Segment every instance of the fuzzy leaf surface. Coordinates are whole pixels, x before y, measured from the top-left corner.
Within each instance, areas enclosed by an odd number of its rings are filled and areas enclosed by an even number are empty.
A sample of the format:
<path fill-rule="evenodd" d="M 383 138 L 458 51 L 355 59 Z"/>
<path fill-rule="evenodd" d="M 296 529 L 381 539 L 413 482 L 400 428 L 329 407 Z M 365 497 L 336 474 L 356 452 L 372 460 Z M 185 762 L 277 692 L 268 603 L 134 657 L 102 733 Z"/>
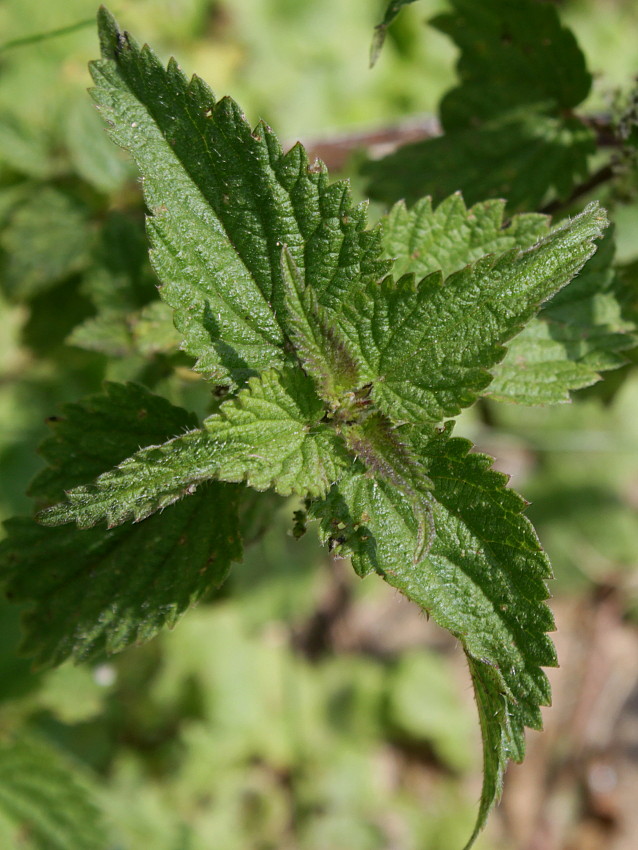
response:
<path fill-rule="evenodd" d="M 205 421 L 204 429 L 191 431 L 161 444 L 148 446 L 126 459 L 115 468 L 99 476 L 94 483 L 73 488 L 67 492 L 67 500 L 40 513 L 40 520 L 47 525 L 75 522 L 82 528 L 88 528 L 105 519 L 110 528 L 130 519 L 139 521 L 194 491 L 202 482 L 215 478 L 231 482 L 244 482 L 258 490 L 273 488 L 281 495 L 319 496 L 324 494 L 349 462 L 345 447 L 333 428 L 321 422 L 325 410 L 310 380 L 298 369 L 279 374 L 273 369 L 249 380 L 248 385 Z"/>
<path fill-rule="evenodd" d="M 430 197 L 421 198 L 410 210 L 403 201 L 396 204 L 383 221 L 383 242 L 386 255 L 394 260 L 393 273 L 398 276 L 411 273 L 419 279 L 439 270 L 445 278 L 488 254 L 502 254 L 512 249 L 526 249 L 549 234 L 549 217 L 539 214 L 519 214 L 506 221 L 505 214 L 505 201 L 494 199 L 475 204 L 468 209 L 461 194 L 456 192 L 434 207 Z"/>
<path fill-rule="evenodd" d="M 41 504 L 56 502 L 62 498 L 65 490 L 90 481 L 144 446 L 164 442 L 167 438 L 194 429 L 198 423 L 195 416 L 152 393 L 140 385 L 105 382 L 103 393 L 92 396 L 79 403 L 65 405 L 58 416 L 51 417 L 48 422 L 53 432 L 40 446 L 39 452 L 49 465 L 36 476 L 30 486 L 29 494 Z"/>
<path fill-rule="evenodd" d="M 488 255 L 448 277 L 444 284 L 440 273 L 433 273 L 416 283 L 413 276 L 405 276 L 396 282 L 387 277 L 382 283 L 359 290 L 343 309 L 341 325 L 350 345 L 360 355 L 362 379 L 373 385 L 373 397 L 385 413 L 397 420 L 437 422 L 471 404 L 493 380 L 488 370 L 501 361 L 505 353 L 504 343 L 516 335 L 533 316 L 542 303 L 571 280 L 594 251 L 593 240 L 599 237 L 606 223 L 605 214 L 593 203 L 586 211 L 524 251 L 512 250 L 498 257 Z"/>
<path fill-rule="evenodd" d="M 202 487 L 194 495 L 137 524 L 127 524 L 113 529 L 93 528 L 81 531 L 74 526 L 46 529 L 28 518 L 16 518 L 6 522 L 7 538 L 0 543 L 0 576 L 5 582 L 8 598 L 33 605 L 24 618 L 25 638 L 21 648 L 41 665 L 57 665 L 71 656 L 80 661 L 100 654 L 118 652 L 132 643 L 143 643 L 165 626 L 173 626 L 188 607 L 210 589 L 223 584 L 232 561 L 241 560 L 241 550 L 237 522 L 237 488 L 213 482 Z"/>
<path fill-rule="evenodd" d="M 78 780 L 77 768 L 65 760 L 59 751 L 34 737 L 21 736 L 0 742 L 0 810 L 14 829 L 14 842 L 11 847 L 27 847 L 33 850 L 104 850 L 109 844 L 105 828 L 101 820 L 101 815 L 87 788 Z"/>
<path fill-rule="evenodd" d="M 99 22 L 103 59 L 91 66 L 96 85 L 93 94 L 116 142 L 131 151 L 143 176 L 154 267 L 162 283 L 161 296 L 175 311 L 176 326 L 183 335 L 183 349 L 198 358 L 196 368 L 221 382 L 242 384 L 249 375 L 283 364 L 286 333 L 283 280 L 280 259 L 282 244 L 286 244 L 298 268 L 323 304 L 335 303 L 362 276 L 378 277 L 388 265 L 379 261 L 380 239 L 377 232 L 365 231 L 366 208 L 353 205 L 346 183 L 329 184 L 324 165 L 310 164 L 300 144 L 284 154 L 272 130 L 262 123 L 252 132 L 237 104 L 228 97 L 218 101 L 203 81 L 194 76 L 189 82 L 172 59 L 166 70 L 148 47 L 140 48 L 128 34 L 120 31 L 106 9 L 100 10 Z"/>
<path fill-rule="evenodd" d="M 298 368 L 280 374 L 273 370 L 266 371 L 258 378 L 251 378 L 246 389 L 241 391 L 236 398 L 223 404 L 219 412 L 205 420 L 204 427 L 210 438 L 218 447 L 219 465 L 217 475 L 224 481 L 243 481 L 257 490 L 273 488 L 281 495 L 295 494 L 314 497 L 324 495 L 352 462 L 342 440 L 332 427 L 322 422 L 326 410 L 315 392 L 313 383 Z"/>
<path fill-rule="evenodd" d="M 622 352 L 634 344 L 635 325 L 626 316 L 619 283 L 612 267 L 614 250 L 612 233 L 609 229 L 582 270 L 568 285 L 542 306 L 538 315 L 509 343 L 506 357 L 491 369 L 495 378 L 486 391 L 493 398 L 529 404 L 547 404 L 568 400 L 570 392 L 599 380 L 599 371 L 616 368 L 624 362 Z M 513 248 L 525 249 L 549 233 L 549 217 L 536 214 L 515 215 L 505 224 L 505 201 L 486 201 L 467 208 L 457 193 L 433 209 L 430 198 L 422 199 L 409 211 L 402 202 L 393 208 L 384 223 L 384 246 L 399 273 L 414 273 L 419 277 L 440 269 L 446 277 L 487 253 L 501 254 Z"/>
<path fill-rule="evenodd" d="M 507 355 L 494 369 L 494 381 L 487 390 L 491 398 L 527 404 L 548 404 L 568 401 L 570 391 L 591 385 L 600 379 L 600 372 L 615 369 L 626 363 L 624 352 L 636 344 L 636 325 L 629 315 L 619 279 L 613 267 L 614 249 L 613 234 L 608 231 L 593 256 L 574 280 L 542 307 L 537 320 L 532 321 L 509 345 Z"/>
<path fill-rule="evenodd" d="M 32 605 L 25 616 L 25 637 L 23 648 L 42 665 L 57 665 L 70 656 L 79 660 L 149 639 L 164 625 L 173 625 L 190 604 L 225 579 L 231 562 L 242 557 L 237 515 L 238 487 L 215 482 L 199 489 L 194 495 L 144 522 L 112 529 L 43 528 L 30 518 L 15 518 L 6 524 L 7 537 L 0 544 L 0 575 L 9 597 Z M 109 384 L 104 395 L 92 397 L 83 404 L 67 405 L 58 421 L 53 423 L 54 433 L 42 446 L 42 453 L 52 466 L 35 479 L 30 492 L 42 504 L 61 499 L 65 486 L 86 482 L 120 462 L 146 440 L 164 440 L 192 423 L 191 415 L 138 386 Z"/>
<path fill-rule="evenodd" d="M 500 792 L 502 772 L 508 758 L 522 759 L 524 752 L 523 726 L 541 728 L 540 705 L 550 704 L 550 688 L 541 667 L 556 664 L 554 648 L 546 633 L 553 628 L 553 618 L 545 602 L 548 595 L 545 581 L 551 576 L 549 564 L 530 523 L 522 514 L 525 504 L 521 497 L 506 487 L 506 477 L 490 469 L 491 457 L 470 453 L 471 443 L 449 437 L 449 429 L 441 433 L 412 436 L 413 448 L 434 484 L 431 494 L 432 537 L 423 559 L 415 566 L 412 556 L 418 535 L 417 521 L 407 498 L 394 488 L 354 468 L 314 510 L 321 520 L 321 532 L 343 555 L 350 555 L 360 576 L 373 571 L 414 601 L 460 640 L 468 657 L 476 693 L 484 745 L 485 774 L 477 832 Z"/>

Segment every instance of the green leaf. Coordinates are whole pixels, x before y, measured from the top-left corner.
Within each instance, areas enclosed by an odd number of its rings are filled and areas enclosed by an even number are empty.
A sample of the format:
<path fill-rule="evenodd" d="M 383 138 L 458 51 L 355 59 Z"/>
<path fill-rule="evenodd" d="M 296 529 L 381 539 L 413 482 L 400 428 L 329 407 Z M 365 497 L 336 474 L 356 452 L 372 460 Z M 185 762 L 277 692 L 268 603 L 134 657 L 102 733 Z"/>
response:
<path fill-rule="evenodd" d="M 388 277 L 382 283 L 359 290 L 344 306 L 340 319 L 343 331 L 351 346 L 360 355 L 362 380 L 372 384 L 372 396 L 384 413 L 396 420 L 437 422 L 471 404 L 493 379 L 489 372 L 505 355 L 503 344 L 520 332 L 542 303 L 568 282 L 594 252 L 593 240 L 599 236 L 606 223 L 605 215 L 595 203 L 580 215 L 566 223 L 525 251 L 512 250 L 498 257 L 488 255 L 452 275 L 443 283 L 440 273 L 431 274 L 416 284 L 412 276 L 405 276 L 397 282 Z"/>
<path fill-rule="evenodd" d="M 370 66 L 373 67 L 376 63 L 384 44 L 388 28 L 403 7 L 416 1 L 414 0 L 391 0 L 388 4 L 383 18 L 381 22 L 375 26 L 375 30 L 370 52 Z"/>
<path fill-rule="evenodd" d="M 457 69 L 461 84 L 446 94 L 439 107 L 444 136 L 409 145 L 379 161 L 366 164 L 364 170 L 371 178 L 370 195 L 391 202 L 403 197 L 409 204 L 429 193 L 438 201 L 461 189 L 469 204 L 493 196 L 507 197 L 511 209 L 537 209 L 550 192 L 561 198 L 569 197 L 577 179 L 586 178 L 588 158 L 596 151 L 595 136 L 572 112 L 589 94 L 592 79 L 572 32 L 562 26 L 554 5 L 530 0 L 512 3 L 507 0 L 450 0 L 454 11 L 434 18 L 432 25 L 450 36 L 461 51 Z"/>
<path fill-rule="evenodd" d="M 388 265 L 379 261 L 380 243 L 379 233 L 365 231 L 366 207 L 353 205 L 346 183 L 328 184 L 326 169 L 319 163 L 311 165 L 299 144 L 284 155 L 272 131 L 262 123 L 252 132 L 238 106 L 228 97 L 217 102 L 208 87 L 195 76 L 188 82 L 173 60 L 165 70 L 148 47 L 140 48 L 127 33 L 122 33 L 104 8 L 99 13 L 100 35 L 104 59 L 91 67 L 96 84 L 93 94 L 116 142 L 131 151 L 143 175 L 154 266 L 162 283 L 161 297 L 176 310 L 176 325 L 183 336 L 183 349 L 198 358 L 196 368 L 222 383 L 243 383 L 249 375 L 284 363 L 286 331 L 280 245 L 286 244 L 296 265 L 323 305 L 331 306 L 361 277 L 378 277 Z"/>
<path fill-rule="evenodd" d="M 244 482 L 258 490 L 273 488 L 281 495 L 321 496 L 337 480 L 349 461 L 345 446 L 333 428 L 321 422 L 325 411 L 313 388 L 312 382 L 299 370 L 278 373 L 272 369 L 249 381 L 247 388 L 220 406 L 220 412 L 209 417 L 204 424 L 204 430 L 195 430 L 158 445 L 148 446 L 97 478 L 94 484 L 80 486 L 66 491 L 67 500 L 39 514 L 40 522 L 51 526 L 75 521 L 80 528 L 90 528 L 105 518 L 110 528 L 132 518 L 138 521 L 193 492 L 202 482 L 215 478 L 230 482 Z"/>
<path fill-rule="evenodd" d="M 487 392 L 494 399 L 529 404 L 547 404 L 568 401 L 570 391 L 593 384 L 600 379 L 600 372 L 620 367 L 627 361 L 622 353 L 636 344 L 636 325 L 626 317 L 626 311 L 620 283 L 612 265 L 614 256 L 613 235 L 611 229 L 601 241 L 595 255 L 590 259 L 576 278 L 543 307 L 537 319 L 529 324 L 509 345 L 507 355 L 494 371 L 494 380 Z"/>
<path fill-rule="evenodd" d="M 94 528 L 82 531 L 75 527 L 45 528 L 26 518 L 11 519 L 6 525 L 7 538 L 0 543 L 0 576 L 5 582 L 8 598 L 33 605 L 24 618 L 25 638 L 21 648 L 41 665 L 57 665 L 70 656 L 81 660 L 122 650 L 130 644 L 148 641 L 165 625 L 172 627 L 191 604 L 212 588 L 223 584 L 232 561 L 241 560 L 241 548 L 237 523 L 237 488 L 213 482 L 200 488 L 193 496 L 142 522 L 113 529 Z"/>
<path fill-rule="evenodd" d="M 57 665 L 71 655 L 78 659 L 121 650 L 131 642 L 149 640 L 164 624 L 173 625 L 184 611 L 205 592 L 224 581 L 231 562 L 242 557 L 237 515 L 238 487 L 215 483 L 202 487 L 196 494 L 146 521 L 109 530 L 47 529 L 24 517 L 7 522 L 7 538 L 0 543 L 0 574 L 10 598 L 33 605 L 25 618 L 26 636 L 23 648 L 44 665 Z M 82 404 L 65 406 L 62 416 L 53 421 L 54 435 L 43 444 L 41 451 L 52 467 L 40 473 L 31 486 L 31 494 L 40 502 L 49 503 L 61 498 L 65 486 L 87 482 L 124 459 L 141 444 L 162 440 L 194 423 L 191 415 L 136 385 L 107 384 L 105 395 L 92 397 Z"/>
<path fill-rule="evenodd" d="M 461 50 L 457 67 L 461 83 L 444 97 L 441 106 L 441 118 L 446 131 L 467 128 L 476 118 L 485 121 L 526 105 L 544 104 L 548 112 L 556 113 L 573 109 L 588 97 L 593 80 L 586 67 L 585 59 L 572 32 L 562 25 L 555 6 L 535 0 L 521 0 L 514 4 L 506 0 L 484 0 L 480 5 L 468 0 L 451 0 L 452 12 L 438 16 L 431 23 L 438 30 L 448 35 Z"/>
<path fill-rule="evenodd" d="M 239 393 L 237 398 L 224 403 L 218 413 L 205 420 L 205 430 L 219 448 L 219 477 L 227 481 L 242 481 L 259 491 L 273 487 L 281 495 L 295 494 L 314 497 L 325 494 L 332 484 L 339 479 L 351 461 L 343 441 L 329 424 L 323 422 L 325 409 L 315 392 L 312 382 L 298 368 L 280 374 L 273 370 L 266 371 L 258 378 L 250 379 L 247 388 Z"/>
<path fill-rule="evenodd" d="M 384 251 L 394 261 L 393 272 L 397 277 L 410 272 L 419 278 L 440 270 L 445 278 L 488 254 L 502 254 L 514 248 L 524 250 L 549 234 L 550 217 L 539 214 L 519 214 L 505 221 L 505 200 L 490 200 L 475 204 L 468 209 L 461 194 L 456 193 L 448 197 L 434 208 L 431 197 L 422 198 L 409 211 L 404 202 L 397 203 L 382 221 Z"/>
<path fill-rule="evenodd" d="M 59 416 L 51 417 L 48 422 L 54 432 L 40 447 L 40 453 L 49 466 L 37 475 L 29 489 L 29 494 L 42 504 L 55 502 L 63 496 L 65 490 L 91 480 L 137 451 L 140 446 L 164 442 L 168 437 L 195 428 L 198 422 L 193 415 L 138 385 L 109 383 L 104 384 L 104 393 L 90 397 L 81 403 L 64 405 Z"/>
<path fill-rule="evenodd" d="M 133 352 L 133 342 L 129 323 L 123 315 L 109 312 L 89 317 L 79 324 L 75 326 L 65 339 L 66 344 L 101 353 L 109 357 L 123 357 Z"/>
<path fill-rule="evenodd" d="M 66 108 L 64 132 L 65 136 L 65 144 L 72 164 L 77 174 L 101 192 L 113 194 L 127 179 L 133 176 L 134 167 L 110 142 L 105 135 L 102 123 L 89 102 L 84 98 L 71 102 Z"/>
<path fill-rule="evenodd" d="M 90 299 L 99 313 L 127 315 L 156 298 L 156 281 L 148 261 L 148 248 L 143 226 L 137 216 L 128 215 L 118 211 L 111 211 L 102 223 L 93 253 L 91 267 L 84 273 L 82 285 L 84 294 Z"/>
<path fill-rule="evenodd" d="M 625 362 L 621 352 L 633 345 L 635 325 L 626 318 L 619 282 L 612 268 L 614 251 L 612 231 L 608 230 L 593 256 L 573 281 L 543 306 L 537 316 L 509 343 L 506 357 L 493 368 L 494 379 L 486 391 L 492 398 L 529 404 L 552 403 L 568 400 L 570 392 L 599 380 L 599 371 L 616 368 Z M 396 272 L 421 276 L 440 270 L 447 276 L 476 261 L 486 253 L 503 253 L 512 248 L 525 249 L 549 233 L 549 217 L 535 214 L 515 215 L 506 223 L 504 219 L 505 202 L 496 200 L 479 203 L 467 209 L 460 194 L 455 194 L 433 209 L 430 198 L 421 199 L 410 211 L 401 202 L 393 208 L 384 223 L 384 244 L 387 255 L 394 258 Z"/>
<path fill-rule="evenodd" d="M 11 825 L 14 842 L 11 847 L 28 847 L 34 850 L 104 850 L 109 843 L 101 818 L 101 814 L 75 768 L 53 747 L 35 738 L 22 736 L 0 742 L 0 811 Z"/>
<path fill-rule="evenodd" d="M 372 198 L 388 202 L 404 199 L 409 205 L 430 194 L 437 203 L 460 189 L 469 205 L 493 197 L 507 197 L 509 208 L 514 210 L 537 209 L 544 203 L 551 189 L 559 198 L 568 198 L 578 180 L 587 178 L 589 157 L 596 151 L 595 139 L 591 130 L 575 117 L 557 117 L 531 107 L 527 110 L 500 116 L 482 124 L 446 132 L 443 136 L 406 145 L 381 160 L 364 163 L 363 171 L 370 179 L 367 190 Z"/>
<path fill-rule="evenodd" d="M 0 114 L 0 166 L 5 168 L 39 180 L 43 180 L 54 176 L 59 166 L 52 158 L 49 141 L 41 131 L 18 120 L 11 114 Z"/>
<path fill-rule="evenodd" d="M 162 301 L 154 301 L 143 308 L 131 321 L 133 342 L 134 348 L 144 355 L 151 355 L 159 352 L 170 353 L 178 349 L 181 338 L 174 325 L 172 309 Z"/>
<path fill-rule="evenodd" d="M 4 278 L 4 285 L 8 294 L 14 299 L 29 300 L 87 266 L 90 254 L 89 249 L 92 237 L 87 211 L 84 205 L 58 189 L 47 186 L 33 195 L 15 211 L 9 224 L 2 234 L 1 244 L 8 257 Z"/>
<path fill-rule="evenodd" d="M 540 705 L 550 704 L 550 688 L 541 667 L 556 665 L 555 652 L 546 632 L 554 627 L 551 613 L 544 603 L 548 595 L 545 582 L 551 575 L 549 565 L 531 525 L 522 514 L 524 501 L 506 486 L 506 477 L 490 469 L 491 458 L 470 452 L 471 443 L 449 437 L 449 428 L 433 436 L 412 434 L 411 443 L 434 485 L 431 492 L 432 538 L 422 560 L 416 565 L 412 557 L 419 531 L 408 498 L 383 481 L 370 478 L 356 467 L 312 510 L 321 520 L 321 535 L 343 554 L 352 556 L 354 567 L 361 576 L 374 571 L 414 601 L 459 639 L 468 655 L 478 703 L 484 742 L 485 775 L 477 832 L 499 794 L 501 776 L 507 758 L 523 758 L 522 726 L 541 727 Z"/>
<path fill-rule="evenodd" d="M 328 312 L 319 305 L 315 290 L 306 284 L 287 246 L 283 246 L 282 263 L 285 291 L 285 303 L 287 314 L 287 323 L 296 354 L 306 373 L 314 379 L 319 395 L 330 404 L 337 405 L 344 393 L 355 391 L 360 384 L 357 364 Z"/>

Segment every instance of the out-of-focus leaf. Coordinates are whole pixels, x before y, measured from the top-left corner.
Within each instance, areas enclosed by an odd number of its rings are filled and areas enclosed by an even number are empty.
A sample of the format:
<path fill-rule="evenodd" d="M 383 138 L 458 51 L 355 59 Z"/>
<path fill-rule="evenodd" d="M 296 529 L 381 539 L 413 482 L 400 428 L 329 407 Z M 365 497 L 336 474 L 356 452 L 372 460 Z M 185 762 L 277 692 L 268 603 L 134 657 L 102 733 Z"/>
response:
<path fill-rule="evenodd" d="M 80 659 L 121 650 L 131 642 L 148 640 L 164 625 L 173 625 L 190 604 L 225 579 L 231 562 L 241 557 L 237 512 L 238 487 L 214 483 L 146 522 L 109 530 L 46 529 L 26 518 L 11 520 L 7 525 L 7 538 L 0 543 L 0 578 L 4 579 L 9 597 L 32 605 L 26 617 L 25 650 L 42 665 L 57 665 L 70 656 Z M 89 480 L 118 462 L 138 446 L 160 441 L 194 423 L 191 415 L 136 385 L 108 385 L 106 393 L 64 408 L 62 418 L 52 424 L 56 432 L 40 449 L 51 466 L 33 481 L 32 496 L 45 503 L 61 498 L 64 487 Z"/>
<path fill-rule="evenodd" d="M 511 209 L 535 209 L 540 207 L 552 186 L 561 198 L 571 193 L 575 180 L 586 176 L 588 159 L 595 151 L 595 142 L 592 131 L 575 118 L 554 116 L 532 109 L 517 114 L 509 113 L 481 124 L 448 132 L 443 136 L 407 145 L 379 161 L 366 163 L 364 171 L 371 179 L 369 190 L 372 197 L 391 202 L 402 199 L 411 205 L 427 194 L 439 202 L 460 189 L 469 205 L 493 196 L 506 198 Z"/>
<path fill-rule="evenodd" d="M 594 134 L 571 111 L 588 96 L 592 81 L 582 53 L 571 31 L 563 27 L 553 4 L 524 0 L 512 4 L 509 0 L 450 0 L 453 10 L 432 20 L 435 27 L 450 36 L 461 51 L 457 67 L 461 83 L 444 97 L 439 108 L 444 136 L 405 146 L 382 160 L 366 164 L 364 170 L 371 178 L 369 190 L 372 196 L 389 202 L 403 198 L 410 203 L 428 194 L 439 200 L 460 189 L 470 204 L 493 196 L 507 197 L 511 209 L 537 209 L 549 193 L 564 199 L 569 196 L 577 180 L 587 176 L 588 157 L 596 151 Z"/>
<path fill-rule="evenodd" d="M 0 115 L 0 168 L 5 168 L 36 179 L 45 179 L 55 174 L 56 165 L 52 158 L 49 144 L 43 133 L 25 125 L 9 114 Z"/>
<path fill-rule="evenodd" d="M 99 117 L 85 99 L 73 101 L 66 110 L 65 143 L 71 163 L 76 173 L 97 189 L 106 193 L 114 193 L 126 179 L 133 176 L 133 167 L 110 142 Z"/>
<path fill-rule="evenodd" d="M 109 843 L 101 815 L 91 795 L 78 779 L 76 769 L 54 748 L 33 737 L 20 737 L 0 742 L 0 810 L 13 828 L 12 848 L 25 847 L 29 850 L 105 850 Z"/>
<path fill-rule="evenodd" d="M 93 235 L 86 208 L 67 194 L 52 187 L 46 187 L 33 195 L 16 210 L 1 237 L 1 244 L 7 255 L 4 279 L 5 290 L 13 299 L 28 300 L 82 269 L 88 265 Z"/>
<path fill-rule="evenodd" d="M 379 56 L 386 38 L 387 30 L 390 25 L 400 12 L 401 8 L 416 1 L 414 0 L 391 0 L 388 4 L 382 21 L 376 26 L 370 51 L 370 67 L 374 66 Z"/>
<path fill-rule="evenodd" d="M 424 649 L 419 649 L 402 655 L 388 682 L 387 714 L 393 733 L 403 740 L 429 744 L 443 764 L 459 771 L 466 770 L 470 762 L 471 748 L 470 743 L 472 727 L 471 718 L 459 700 L 458 692 L 450 676 L 448 666 L 442 658 Z"/>

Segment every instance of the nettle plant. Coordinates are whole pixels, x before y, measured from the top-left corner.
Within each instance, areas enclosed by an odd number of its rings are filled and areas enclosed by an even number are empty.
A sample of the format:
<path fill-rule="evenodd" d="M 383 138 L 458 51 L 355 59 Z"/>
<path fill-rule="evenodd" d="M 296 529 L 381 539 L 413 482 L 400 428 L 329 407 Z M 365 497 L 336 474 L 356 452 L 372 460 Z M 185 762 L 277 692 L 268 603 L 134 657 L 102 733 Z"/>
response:
<path fill-rule="evenodd" d="M 347 182 L 330 182 L 322 162 L 310 162 L 301 144 L 285 152 L 266 123 L 252 130 L 235 101 L 217 98 L 198 76 L 188 81 L 173 60 L 165 69 L 148 47 L 140 47 L 103 8 L 98 14 L 102 59 L 92 64 L 93 95 L 114 142 L 131 152 L 142 175 L 152 262 L 184 350 L 214 394 L 213 411 L 203 422 L 140 385 L 109 383 L 103 394 L 66 408 L 41 452 L 49 465 L 30 487 L 40 509 L 37 519 L 12 519 L 2 549 L 2 573 L 10 598 L 27 603 L 25 649 L 42 665 L 85 660 L 147 640 L 222 581 L 242 556 L 241 505 L 268 491 L 298 499 L 330 549 L 350 560 L 359 577 L 375 572 L 455 636 L 465 651 L 476 697 L 484 750 L 484 782 L 473 842 L 500 793 L 506 761 L 524 758 L 524 727 L 541 728 L 540 706 L 550 703 L 550 688 L 542 667 L 556 665 L 546 583 L 550 565 L 524 512 L 526 503 L 468 440 L 452 437 L 455 416 L 482 397 L 524 402 L 565 400 L 568 390 L 594 381 L 596 368 L 612 365 L 592 355 L 603 334 L 610 350 L 621 348 L 613 334 L 583 330 L 577 306 L 599 286 L 603 273 L 591 257 L 607 223 L 598 204 L 555 226 L 542 214 L 520 214 L 506 220 L 504 200 L 481 201 L 468 209 L 458 193 L 435 206 L 426 197 L 409 209 L 400 202 L 376 227 L 368 228 L 366 204 L 354 204 Z M 557 346 L 580 354 L 555 356 Z M 389 8 L 388 22 L 405 2 Z M 558 294 L 588 264 L 574 284 Z"/>

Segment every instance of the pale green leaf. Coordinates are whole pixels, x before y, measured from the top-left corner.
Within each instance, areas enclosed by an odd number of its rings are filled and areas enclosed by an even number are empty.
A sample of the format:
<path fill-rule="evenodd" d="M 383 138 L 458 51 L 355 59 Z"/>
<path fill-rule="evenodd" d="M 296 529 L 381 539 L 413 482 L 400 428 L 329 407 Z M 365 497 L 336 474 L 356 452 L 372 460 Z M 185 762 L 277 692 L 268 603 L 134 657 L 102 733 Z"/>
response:
<path fill-rule="evenodd" d="M 286 371 L 282 375 L 270 369 L 258 378 L 250 379 L 247 388 L 239 393 L 237 398 L 223 404 L 219 413 L 208 418 L 204 424 L 207 433 L 218 449 L 218 476 L 224 481 L 243 481 L 258 490 L 273 488 L 282 495 L 318 496 L 324 494 L 340 477 L 350 460 L 344 444 L 333 428 L 322 422 L 325 410 L 315 392 L 311 381 L 300 370 Z"/>
<path fill-rule="evenodd" d="M 15 299 L 28 300 L 73 274 L 82 270 L 88 266 L 92 236 L 86 206 L 61 190 L 48 186 L 35 193 L 16 209 L 8 225 L 2 233 L 1 246 L 7 254 L 7 261 L 4 273 L 4 285 L 8 294 Z"/>
<path fill-rule="evenodd" d="M 103 125 L 89 101 L 84 98 L 71 103 L 66 108 L 64 132 L 66 148 L 74 170 L 85 180 L 99 191 L 114 194 L 125 180 L 133 177 L 134 167 L 110 142 L 104 131 Z"/>
<path fill-rule="evenodd" d="M 169 353 L 177 350 L 181 339 L 179 334 L 174 325 L 172 311 L 168 305 L 160 301 L 154 301 L 143 308 L 137 315 L 133 316 L 131 321 L 132 329 L 133 345 L 137 351 L 144 355 L 148 355 L 160 352 Z"/>
<path fill-rule="evenodd" d="M 616 368 L 624 363 L 622 351 L 634 345 L 634 324 L 626 318 L 618 280 L 612 268 L 614 249 L 611 228 L 579 275 L 542 307 L 538 315 L 509 343 L 506 357 L 491 369 L 495 378 L 486 391 L 492 398 L 531 404 L 567 401 L 570 392 L 599 380 L 599 371 Z M 503 253 L 512 248 L 525 249 L 549 233 L 549 217 L 535 214 L 516 215 L 506 222 L 504 217 L 505 201 L 484 201 L 467 209 L 460 194 L 455 194 L 433 209 L 431 199 L 425 197 L 409 211 L 402 202 L 393 208 L 384 222 L 384 244 L 387 254 L 394 259 L 397 273 L 413 273 L 420 277 L 440 269 L 446 277 L 488 253 Z"/>
<path fill-rule="evenodd" d="M 614 246 L 612 231 L 608 231 L 593 256 L 576 278 L 545 305 L 536 320 L 532 322 L 509 344 L 507 355 L 494 369 L 494 380 L 487 391 L 491 398 L 529 404 L 545 404 L 569 401 L 569 391 L 593 384 L 600 379 L 600 372 L 617 368 L 627 362 L 622 353 L 636 344 L 636 324 L 628 317 L 618 278 L 613 268 Z"/>
<path fill-rule="evenodd" d="M 505 214 L 506 201 L 494 199 L 475 204 L 468 209 L 460 192 L 448 197 L 435 207 L 430 197 L 421 198 L 409 211 L 404 202 L 397 203 L 382 221 L 384 251 L 393 261 L 393 273 L 397 277 L 410 272 L 419 278 L 440 270 L 445 278 L 488 254 L 502 254 L 514 248 L 520 250 L 530 247 L 549 233 L 550 217 L 539 214 L 519 214 L 506 221 Z"/>
<path fill-rule="evenodd" d="M 491 382 L 490 370 L 504 357 L 503 344 L 516 335 L 533 316 L 543 302 L 571 280 L 594 251 L 593 240 L 599 237 L 606 223 L 605 215 L 595 203 L 584 212 L 526 250 L 512 250 L 498 257 L 488 255 L 452 275 L 443 283 L 440 273 L 434 273 L 416 283 L 413 276 L 405 276 L 396 283 L 389 277 L 380 284 L 362 289 L 344 305 L 340 323 L 352 349 L 360 352 L 362 380 L 373 384 L 372 395 L 383 411 L 396 420 L 437 422 L 471 404 Z"/>
<path fill-rule="evenodd" d="M 60 166 L 51 154 L 50 141 L 41 130 L 20 121 L 10 114 L 0 114 L 0 167 L 10 171 L 14 171 L 38 180 L 42 180 L 53 177 Z"/>
<path fill-rule="evenodd" d="M 133 352 L 133 345 L 130 326 L 125 317 L 121 314 L 109 312 L 90 317 L 74 327 L 70 334 L 65 339 L 66 344 L 90 351 L 99 352 L 109 357 L 123 357 Z"/>

